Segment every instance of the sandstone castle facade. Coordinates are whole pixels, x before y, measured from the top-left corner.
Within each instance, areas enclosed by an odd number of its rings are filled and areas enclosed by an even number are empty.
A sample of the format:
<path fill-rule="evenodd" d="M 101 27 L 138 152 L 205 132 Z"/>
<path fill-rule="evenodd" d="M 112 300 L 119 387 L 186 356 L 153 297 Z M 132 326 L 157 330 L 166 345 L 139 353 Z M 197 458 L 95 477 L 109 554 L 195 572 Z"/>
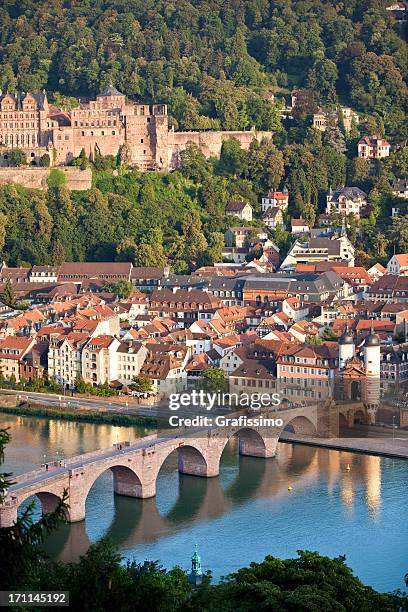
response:
<path fill-rule="evenodd" d="M 169 170 L 178 167 L 181 152 L 189 143 L 194 142 L 206 156 L 219 156 L 223 140 L 234 137 L 240 141 L 243 148 L 247 149 L 253 139 L 272 138 L 271 132 L 242 131 L 176 132 L 169 128 L 166 104 L 136 104 L 131 102 L 113 86 L 110 86 L 93 100 L 68 111 L 59 109 L 48 103 L 46 92 L 38 94 L 28 93 L 19 95 L 7 93 L 0 95 L 0 166 L 9 166 L 9 149 L 18 148 L 25 150 L 29 164 L 38 165 L 40 157 L 48 152 L 52 165 L 67 165 L 84 150 L 87 156 L 92 159 L 95 154 L 120 156 L 123 161 L 127 161 L 141 170 Z"/>

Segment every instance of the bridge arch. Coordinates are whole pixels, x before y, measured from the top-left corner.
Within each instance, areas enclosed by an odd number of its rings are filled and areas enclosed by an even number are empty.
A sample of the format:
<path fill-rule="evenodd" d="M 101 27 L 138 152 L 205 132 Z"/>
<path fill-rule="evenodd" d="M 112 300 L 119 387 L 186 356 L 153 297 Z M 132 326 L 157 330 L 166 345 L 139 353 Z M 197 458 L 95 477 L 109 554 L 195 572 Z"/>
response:
<path fill-rule="evenodd" d="M 258 456 L 251 457 L 242 452 L 244 444 L 248 444 L 255 439 L 256 444 L 261 443 L 244 428 L 230 435 L 223 446 L 219 461 L 219 486 L 222 491 L 226 501 L 230 504 L 240 500 L 244 497 L 251 497 L 255 495 L 257 490 L 265 475 L 266 467 L 266 462 L 258 460 Z M 262 438 L 262 451 L 265 452 L 265 445 Z"/>
<path fill-rule="evenodd" d="M 220 455 L 220 459 L 225 447 L 233 437 L 238 440 L 238 451 L 240 455 L 256 457 L 267 457 L 267 445 L 264 436 L 257 430 L 250 427 L 243 427 L 235 430 L 226 438 Z"/>
<path fill-rule="evenodd" d="M 114 493 L 131 497 L 143 497 L 142 483 L 137 473 L 130 467 L 121 463 L 115 463 L 111 465 L 102 465 L 99 469 L 92 471 L 92 478 L 88 480 L 84 488 L 83 498 L 85 503 L 90 491 L 98 478 L 105 473 L 110 471 L 113 476 L 113 489 Z"/>
<path fill-rule="evenodd" d="M 57 506 L 61 501 L 61 497 L 53 492 L 44 490 L 45 491 L 34 492 L 29 492 L 23 497 L 19 498 L 19 502 L 16 509 L 17 513 L 22 511 L 22 505 L 32 498 L 35 498 L 40 502 L 42 515 L 48 514 L 56 510 Z M 67 510 L 67 516 L 69 513 Z"/>
<path fill-rule="evenodd" d="M 152 489 L 156 494 L 155 507 L 156 511 L 161 517 L 161 521 L 171 521 L 173 517 L 180 516 L 180 499 L 188 489 L 190 496 L 187 512 L 182 512 L 185 520 L 192 518 L 198 511 L 202 499 L 205 495 L 207 483 L 207 477 L 215 475 L 209 472 L 207 455 L 211 461 L 211 453 L 205 453 L 207 437 L 195 440 L 193 444 L 189 444 L 178 441 L 174 445 L 170 446 L 160 455 L 154 472 L 151 476 L 152 480 Z M 187 476 L 198 476 L 199 478 L 191 479 Z"/>
<path fill-rule="evenodd" d="M 281 433 L 284 431 L 293 433 L 297 434 L 310 435 L 316 435 L 317 429 L 315 425 L 312 420 L 305 416 L 299 415 L 293 418 L 286 423 Z"/>
<path fill-rule="evenodd" d="M 161 458 L 161 461 L 157 468 L 157 471 L 155 477 L 155 481 L 157 481 L 158 474 L 165 463 L 173 453 L 177 452 L 178 460 L 178 472 L 185 474 L 206 477 L 211 476 L 208 469 L 208 463 L 207 459 L 204 455 L 203 451 L 193 444 L 185 444 L 179 443 L 176 447 L 170 448 L 167 454 Z"/>

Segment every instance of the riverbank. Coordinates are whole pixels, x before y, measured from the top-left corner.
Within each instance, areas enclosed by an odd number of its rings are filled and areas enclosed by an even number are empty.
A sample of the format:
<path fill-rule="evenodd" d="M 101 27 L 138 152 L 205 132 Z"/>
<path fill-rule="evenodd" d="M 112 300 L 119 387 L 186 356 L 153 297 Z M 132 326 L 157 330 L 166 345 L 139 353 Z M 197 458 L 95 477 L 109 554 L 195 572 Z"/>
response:
<path fill-rule="evenodd" d="M 142 426 L 150 428 L 156 428 L 159 424 L 155 417 L 133 415 L 91 411 L 92 410 L 67 410 L 64 408 L 56 408 L 33 406 L 26 404 L 21 405 L 13 407 L 7 406 L 0 406 L 0 412 L 17 416 L 28 416 L 53 419 L 102 424 L 108 424 L 116 426 Z"/>
<path fill-rule="evenodd" d="M 284 432 L 280 438 L 280 442 L 294 443 L 317 447 L 349 452 L 388 457 L 393 457 L 403 459 L 408 459 L 408 438 L 376 438 L 317 438 L 288 432 Z"/>

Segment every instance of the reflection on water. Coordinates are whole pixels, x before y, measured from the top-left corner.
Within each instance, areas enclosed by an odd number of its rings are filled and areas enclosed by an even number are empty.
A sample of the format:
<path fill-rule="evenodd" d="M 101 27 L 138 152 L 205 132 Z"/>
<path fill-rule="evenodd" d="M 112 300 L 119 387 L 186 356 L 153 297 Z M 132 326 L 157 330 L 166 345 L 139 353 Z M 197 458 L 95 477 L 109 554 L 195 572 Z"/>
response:
<path fill-rule="evenodd" d="M 31 417 L 7 415 L 0 413 L 0 427 L 7 428 L 12 437 L 12 444 L 7 447 L 7 468 L 14 473 L 19 474 L 37 467 L 42 463 L 62 457 L 69 457 L 102 448 L 108 447 L 117 442 L 134 439 L 151 434 L 153 430 L 140 427 L 118 427 L 114 426 L 47 419 L 39 419 Z"/>
<path fill-rule="evenodd" d="M 282 557 L 294 556 L 297 549 L 308 549 L 332 556 L 345 554 L 348 562 L 363 581 L 385 591 L 403 587 L 403 575 L 407 572 L 408 514 L 406 499 L 408 479 L 408 462 L 290 444 L 279 444 L 277 456 L 268 460 L 237 456 L 237 442 L 233 438 L 224 451 L 219 478 L 204 479 L 177 474 L 177 451 L 168 458 L 159 474 L 156 499 L 142 500 L 113 495 L 111 472 L 99 477 L 90 491 L 86 504 L 86 521 L 61 527 L 47 542 L 47 550 L 53 557 L 65 560 L 77 559 L 91 543 L 106 535 L 116 543 L 124 556 L 139 560 L 158 559 L 167 567 L 178 564 L 187 569 L 192 548 L 197 542 L 206 569 L 211 569 L 216 578 L 254 560 L 261 560 L 268 553 Z M 0 426 L 9 425 L 14 439 L 6 455 L 6 469 L 22 472 L 41 462 L 43 455 L 57 449 L 67 457 L 145 434 L 140 428 L 115 428 L 103 425 L 80 424 L 15 417 L 0 416 Z"/>

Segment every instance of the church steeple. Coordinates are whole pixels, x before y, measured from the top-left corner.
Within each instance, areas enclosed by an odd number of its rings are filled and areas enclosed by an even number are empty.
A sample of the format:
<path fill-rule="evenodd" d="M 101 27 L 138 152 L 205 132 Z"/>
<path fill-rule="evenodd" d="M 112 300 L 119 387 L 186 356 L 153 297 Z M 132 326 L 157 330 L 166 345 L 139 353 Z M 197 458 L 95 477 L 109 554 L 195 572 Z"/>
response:
<path fill-rule="evenodd" d="M 195 550 L 193 555 L 191 559 L 191 571 L 188 577 L 189 583 L 194 586 L 198 586 L 202 581 L 202 575 L 201 558 L 199 554 L 198 555 L 197 545 L 195 545 Z"/>

